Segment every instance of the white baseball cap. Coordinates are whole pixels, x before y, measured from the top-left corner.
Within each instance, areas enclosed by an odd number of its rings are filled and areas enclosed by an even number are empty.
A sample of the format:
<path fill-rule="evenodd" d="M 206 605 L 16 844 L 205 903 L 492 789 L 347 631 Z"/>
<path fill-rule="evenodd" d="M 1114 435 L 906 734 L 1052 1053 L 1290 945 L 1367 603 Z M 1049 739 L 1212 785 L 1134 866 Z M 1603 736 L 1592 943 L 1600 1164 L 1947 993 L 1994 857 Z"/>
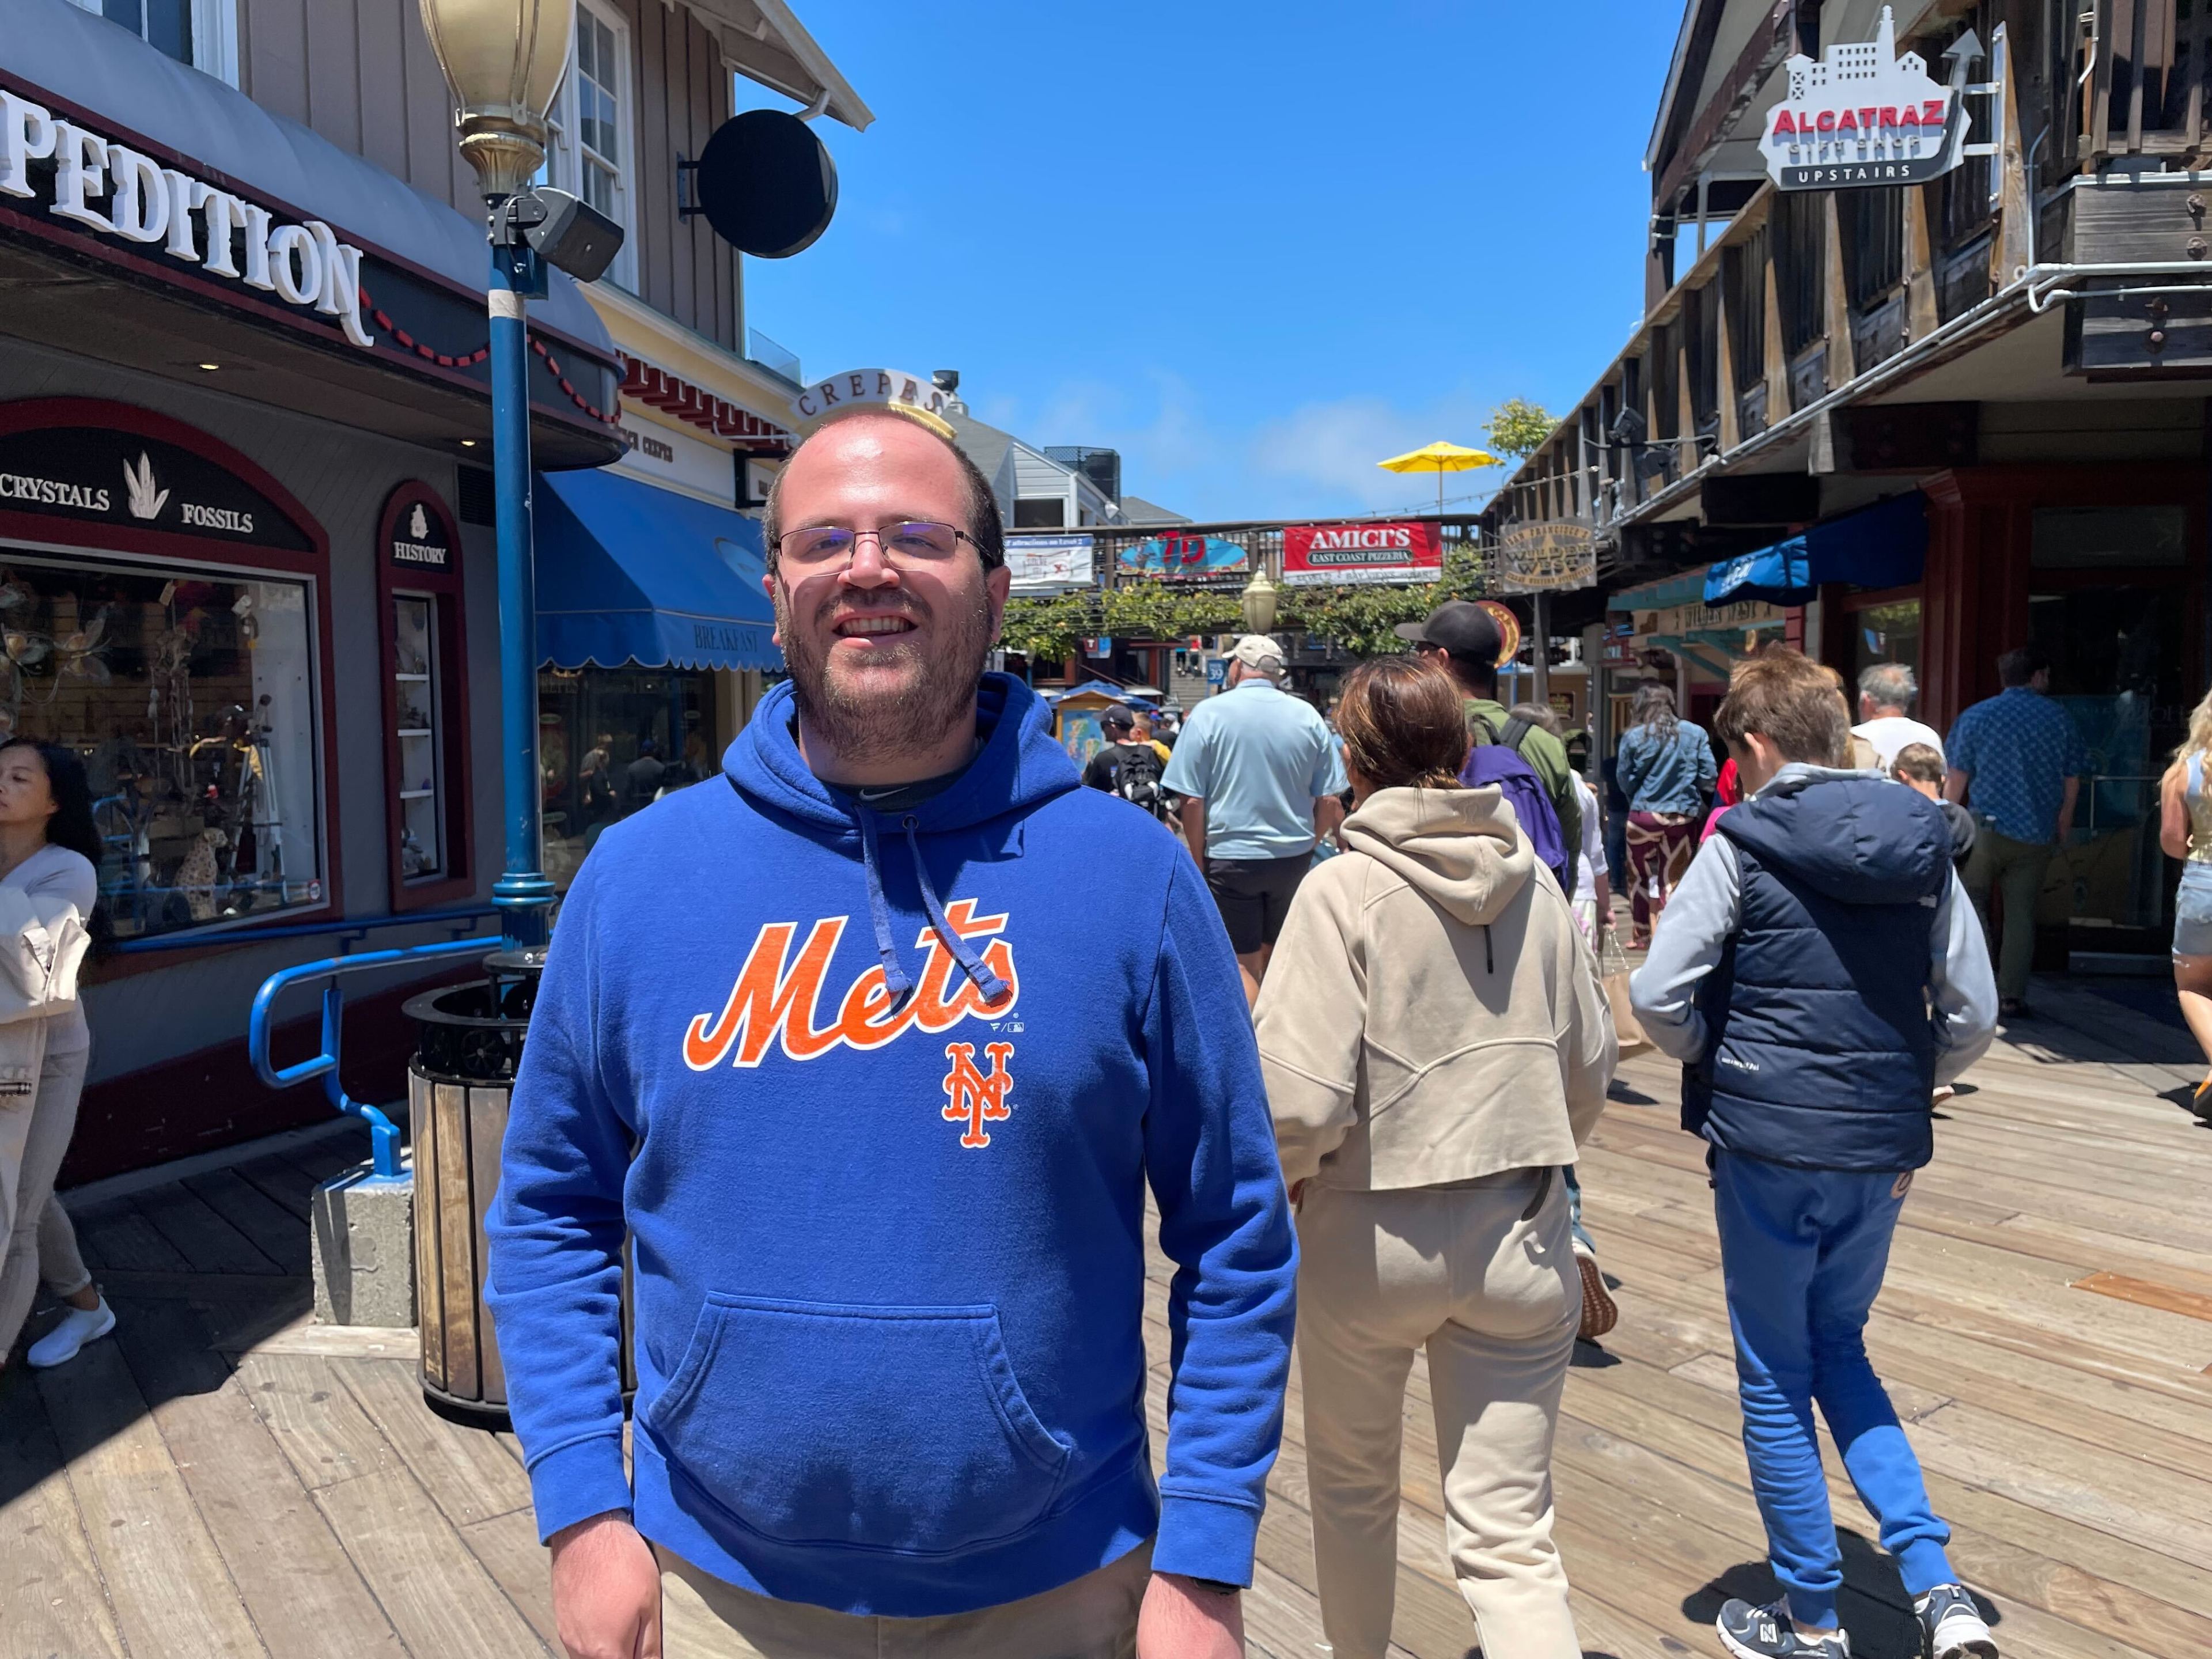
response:
<path fill-rule="evenodd" d="M 1229 653 L 1232 659 L 1256 671 L 1266 672 L 1279 671 L 1285 665 L 1282 648 L 1273 637 L 1263 635 L 1249 635 L 1239 637 Z"/>

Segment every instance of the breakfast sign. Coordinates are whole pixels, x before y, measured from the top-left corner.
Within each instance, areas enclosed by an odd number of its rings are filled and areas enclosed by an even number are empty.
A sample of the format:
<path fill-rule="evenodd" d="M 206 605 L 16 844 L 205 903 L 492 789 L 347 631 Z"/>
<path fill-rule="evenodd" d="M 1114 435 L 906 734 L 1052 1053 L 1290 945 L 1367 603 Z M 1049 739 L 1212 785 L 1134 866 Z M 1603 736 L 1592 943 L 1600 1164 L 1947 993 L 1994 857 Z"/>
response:
<path fill-rule="evenodd" d="M 1832 45 L 1821 61 L 1796 54 L 1787 60 L 1788 96 L 1768 113 L 1759 144 L 1771 175 L 1784 191 L 1926 184 L 1958 166 L 1965 153 L 1967 121 L 1961 105 L 1966 66 L 1981 52 L 1970 33 L 1945 54 L 1954 68 L 1954 85 L 1944 86 L 1931 79 L 1919 54 L 1896 52 L 1892 9 L 1885 6 L 1873 41 Z"/>

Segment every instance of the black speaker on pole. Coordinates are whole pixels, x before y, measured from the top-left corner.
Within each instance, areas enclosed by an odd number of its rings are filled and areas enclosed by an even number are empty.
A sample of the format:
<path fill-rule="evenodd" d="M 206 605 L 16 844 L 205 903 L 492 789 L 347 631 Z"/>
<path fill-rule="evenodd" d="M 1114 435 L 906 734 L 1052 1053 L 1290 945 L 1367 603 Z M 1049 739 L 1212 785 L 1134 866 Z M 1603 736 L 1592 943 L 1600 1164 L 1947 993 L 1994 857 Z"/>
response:
<path fill-rule="evenodd" d="M 679 162 L 679 172 L 691 175 L 691 198 L 679 206 L 680 217 L 702 213 L 716 233 L 743 252 L 766 258 L 788 258 L 805 250 L 821 236 L 834 216 L 838 193 L 837 174 L 828 150 L 805 120 L 787 112 L 757 108 L 735 116 L 715 130 L 696 162 Z"/>

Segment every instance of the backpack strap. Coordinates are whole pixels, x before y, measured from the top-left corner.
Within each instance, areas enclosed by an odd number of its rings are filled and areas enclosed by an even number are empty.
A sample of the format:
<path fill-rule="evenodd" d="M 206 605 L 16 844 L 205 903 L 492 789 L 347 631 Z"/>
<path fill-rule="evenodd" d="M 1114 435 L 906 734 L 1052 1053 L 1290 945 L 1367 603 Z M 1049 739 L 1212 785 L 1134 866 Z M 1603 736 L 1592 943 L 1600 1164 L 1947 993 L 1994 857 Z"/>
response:
<path fill-rule="evenodd" d="M 1469 711 L 1468 727 L 1471 737 L 1477 746 L 1496 744 L 1501 742 L 1500 733 L 1486 715 Z"/>
<path fill-rule="evenodd" d="M 1510 718 L 1497 740 L 1518 752 L 1522 749 L 1522 740 L 1533 728 L 1533 723 L 1525 717 L 1516 716 Z"/>

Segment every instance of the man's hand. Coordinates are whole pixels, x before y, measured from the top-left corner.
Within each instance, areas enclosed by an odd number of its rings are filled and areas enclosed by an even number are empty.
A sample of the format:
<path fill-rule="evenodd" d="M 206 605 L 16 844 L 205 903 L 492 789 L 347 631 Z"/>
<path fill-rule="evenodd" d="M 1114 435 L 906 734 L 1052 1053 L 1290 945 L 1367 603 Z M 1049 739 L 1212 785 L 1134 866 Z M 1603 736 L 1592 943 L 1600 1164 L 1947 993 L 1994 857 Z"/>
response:
<path fill-rule="evenodd" d="M 1154 1573 L 1143 1601 L 1137 1635 L 1137 1659 L 1243 1659 L 1245 1652 L 1241 1595 L 1219 1594 L 1179 1575 Z"/>
<path fill-rule="evenodd" d="M 558 1633 L 569 1659 L 662 1659 L 660 1572 L 652 1550 L 623 1512 L 608 1512 L 565 1528 L 550 1539 L 552 1598 Z"/>

